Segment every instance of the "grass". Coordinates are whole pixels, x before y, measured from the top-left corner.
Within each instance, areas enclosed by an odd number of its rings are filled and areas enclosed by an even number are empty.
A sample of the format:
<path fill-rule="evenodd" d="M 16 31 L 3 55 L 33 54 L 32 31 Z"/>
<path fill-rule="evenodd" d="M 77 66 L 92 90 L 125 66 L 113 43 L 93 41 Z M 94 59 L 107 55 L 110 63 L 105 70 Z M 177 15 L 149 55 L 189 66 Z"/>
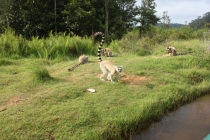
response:
<path fill-rule="evenodd" d="M 122 80 L 113 84 L 110 82 L 104 82 L 99 79 L 101 72 L 96 56 L 89 55 L 89 63 L 80 66 L 71 72 L 68 72 L 68 68 L 78 63 L 78 60 L 72 59 L 69 61 L 63 61 L 32 58 L 24 58 L 16 60 L 5 58 L 0 58 L 0 121 L 0 131 L 1 139 L 19 139 L 23 140 L 30 139 L 69 139 L 76 140 L 123 139 L 127 138 L 134 133 L 136 129 L 143 129 L 169 111 L 174 109 L 189 101 L 200 96 L 205 93 L 209 92 L 210 86 L 210 73 L 208 63 L 203 57 L 201 63 L 201 58 L 195 53 L 187 55 L 172 57 L 163 56 L 164 44 L 159 44 L 152 55 L 142 57 L 137 54 L 127 53 L 120 53 L 117 57 L 107 58 L 117 65 L 123 65 Z M 192 40 L 188 41 L 179 41 L 174 43 L 178 48 L 184 44 L 186 45 L 186 50 L 197 50 L 196 48 L 202 47 L 201 41 L 197 40 Z M 89 88 L 93 88 L 97 91 L 93 93 L 85 91 Z"/>
<path fill-rule="evenodd" d="M 77 36 L 71 36 L 64 33 L 57 36 L 52 35 L 52 33 L 50 33 L 48 38 L 42 38 L 34 37 L 29 40 L 27 40 L 20 35 L 15 35 L 15 31 L 7 30 L 4 34 L 0 34 L 0 57 L 2 58 L 4 57 L 16 59 L 32 57 L 32 58 L 49 59 L 55 59 L 59 57 L 66 58 L 71 57 L 75 57 L 80 55 L 83 53 L 87 54 L 94 55 L 96 54 L 95 49 L 93 46 L 92 39 L 90 38 L 84 38 Z"/>

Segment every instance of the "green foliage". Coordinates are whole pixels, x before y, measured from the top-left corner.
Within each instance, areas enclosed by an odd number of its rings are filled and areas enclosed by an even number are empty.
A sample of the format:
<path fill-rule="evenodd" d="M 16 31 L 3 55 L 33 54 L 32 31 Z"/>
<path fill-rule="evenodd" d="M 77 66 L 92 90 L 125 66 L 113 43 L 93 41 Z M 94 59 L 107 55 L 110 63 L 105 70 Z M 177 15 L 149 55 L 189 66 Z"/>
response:
<path fill-rule="evenodd" d="M 19 36 L 15 35 L 13 31 L 8 30 L 0 36 L 0 57 L 7 57 L 11 58 L 18 59 L 22 57 L 30 57 L 50 59 L 56 59 L 58 58 L 64 60 L 70 57 L 77 57 L 82 54 L 91 55 L 96 55 L 96 51 L 98 46 L 93 47 L 92 39 L 88 37 L 83 38 L 75 35 L 65 34 L 66 33 L 56 35 L 56 36 L 50 33 L 48 38 L 42 38 L 34 37 L 30 40 L 25 40 L 20 34 Z M 153 54 L 155 49 L 157 48 L 160 43 L 166 42 L 165 46 L 172 45 L 178 48 L 182 46 L 182 51 L 185 44 L 173 44 L 173 40 L 186 40 L 198 38 L 201 39 L 203 38 L 203 32 L 207 30 L 204 29 L 196 31 L 191 29 L 191 28 L 186 26 L 181 28 L 170 28 L 166 30 L 158 27 L 152 26 L 151 31 L 147 32 L 143 38 L 139 38 L 137 29 L 129 32 L 120 40 L 114 40 L 109 44 L 105 44 L 104 47 L 108 47 L 112 49 L 116 53 L 128 52 L 136 54 L 140 56 L 144 56 Z M 192 52 L 193 50 L 189 47 L 183 51 Z M 160 53 L 164 53 L 162 49 Z M 203 63 L 205 61 L 199 61 Z M 208 60 L 206 58 L 206 63 Z"/>
<path fill-rule="evenodd" d="M 184 40 L 197 39 L 197 38 L 202 39 L 203 37 L 203 33 L 205 30 L 203 29 L 196 31 L 187 26 L 180 28 L 173 28 L 165 29 L 153 26 L 152 26 L 150 31 L 145 34 L 144 37 L 139 38 L 138 34 L 138 30 L 133 30 L 124 35 L 122 39 L 118 41 L 112 41 L 109 47 L 115 50 L 118 47 L 118 52 L 122 52 L 122 51 L 136 54 L 140 56 L 152 55 L 157 48 L 162 42 L 164 47 L 172 46 L 176 47 L 179 51 L 180 52 L 196 52 L 191 48 L 196 48 L 195 44 L 198 47 L 197 52 L 199 48 L 203 48 L 203 44 L 197 44 L 193 43 L 193 40 L 191 44 L 190 45 L 182 44 L 181 40 L 185 41 Z M 161 54 L 165 53 L 163 48 L 161 49 L 159 53 Z M 172 40 L 180 40 L 180 42 L 176 42 Z M 204 51 L 203 49 L 202 52 Z"/>
<path fill-rule="evenodd" d="M 156 11 L 155 10 L 156 4 L 154 0 L 142 0 L 141 6 L 140 8 L 140 12 L 139 14 L 140 16 L 138 20 L 140 23 L 139 36 L 142 37 L 149 31 L 150 31 L 151 27 L 152 26 L 157 24 L 157 22 L 161 19 L 159 18 L 155 15 Z"/>
<path fill-rule="evenodd" d="M 7 30 L 5 33 L 0 35 L 0 57 L 3 57 L 18 58 L 22 56 L 26 57 L 27 56 L 29 55 L 30 50 L 28 50 L 29 48 L 27 47 L 27 43 L 26 39 L 24 39 L 21 35 L 17 36 L 16 37 L 14 31 L 10 30 Z"/>
<path fill-rule="evenodd" d="M 184 26 L 180 28 L 172 28 L 166 29 L 160 28 L 156 28 L 152 27 L 154 28 L 147 34 L 153 37 L 160 42 L 167 40 L 165 39 L 170 40 L 184 39 L 188 39 L 201 38 L 202 36 L 202 34 L 199 34 L 199 36 L 197 31 L 193 31 L 190 27 L 186 26 Z"/>
<path fill-rule="evenodd" d="M 30 70 L 31 71 L 31 75 L 30 75 L 33 79 L 33 81 L 35 81 L 39 83 L 39 82 L 43 83 L 44 82 L 50 82 L 48 81 L 53 80 L 53 77 L 52 77 L 47 69 L 47 67 L 51 66 L 50 65 L 50 61 L 49 61 L 46 59 L 40 59 L 36 60 L 35 58 L 35 61 L 28 60 L 32 62 L 26 62 L 26 69 Z"/>
<path fill-rule="evenodd" d="M 201 72 L 200 74 L 198 71 L 192 70 L 194 71 L 190 71 L 187 76 L 188 80 L 190 84 L 196 84 L 202 82 L 202 81 L 204 77 Z"/>
<path fill-rule="evenodd" d="M 0 66 L 5 66 L 15 64 L 13 62 L 7 59 L 0 59 Z"/>
<path fill-rule="evenodd" d="M 116 1 L 109 1 L 108 13 L 110 13 L 108 19 L 108 27 L 104 22 L 106 17 L 104 3 L 102 0 L 93 0 L 89 1 L 83 0 L 76 1 L 78 0 L 64 0 L 60 1 L 54 0 L 36 1 L 14 0 L 0 0 L 0 33 L 2 33 L 5 29 L 12 28 L 16 34 L 21 35 L 25 38 L 30 39 L 33 37 L 48 37 L 50 31 L 54 34 L 61 33 L 73 33 L 80 36 L 91 36 L 94 32 L 99 31 L 103 31 L 107 27 L 109 30 L 109 37 L 108 41 L 117 39 L 121 39 L 121 37 L 129 31 L 133 29 L 137 24 L 141 24 L 140 33 L 144 34 L 151 29 L 151 25 L 156 25 L 157 21 L 161 19 L 156 17 L 155 12 L 156 5 L 154 0 L 142 0 L 142 6 L 136 6 L 136 0 Z M 209 18 L 209 11 L 202 17 L 200 17 L 188 25 L 191 27 L 197 29 L 201 29 L 205 24 L 208 28 Z M 179 38 L 184 38 L 187 36 L 183 33 Z"/>
<path fill-rule="evenodd" d="M 66 32 L 69 33 L 73 33 L 80 36 L 88 36 L 92 35 L 95 31 L 104 31 L 105 27 L 105 12 L 104 1 L 92 0 L 86 1 L 88 0 L 64 0 L 60 1 L 56 0 L 48 0 L 42 1 L 40 0 L 36 1 L 14 0 L 0 0 L 0 33 L 4 31 L 4 29 L 11 28 L 18 34 L 22 34 L 25 38 L 30 39 L 33 37 L 48 37 L 50 31 L 54 34 Z M 109 20 L 109 32 L 111 39 L 118 39 L 129 30 L 133 28 L 137 13 L 139 7 L 135 6 L 137 2 L 134 0 L 129 0 L 125 1 L 109 1 L 108 10 L 110 14 L 108 18 Z"/>
<path fill-rule="evenodd" d="M 49 75 L 49 73 L 46 68 L 36 67 L 35 71 L 34 69 L 35 80 L 41 82 L 45 82 L 50 80 L 51 79 L 53 78 Z"/>
<path fill-rule="evenodd" d="M 207 28 L 208 30 L 209 26 L 204 26 L 209 24 L 207 23 L 210 23 L 210 12 L 206 12 L 208 13 L 203 14 L 203 16 L 198 16 L 197 19 L 192 20 L 189 24 L 190 27 L 194 29 L 198 29 Z"/>
<path fill-rule="evenodd" d="M 104 7 L 100 4 L 96 7 L 91 6 L 94 5 L 95 5 L 96 1 L 94 0 L 90 1 L 86 1 L 82 0 L 81 1 L 73 0 L 71 1 L 69 1 L 67 5 L 65 7 L 64 11 L 62 11 L 62 14 L 65 20 L 66 27 L 67 27 L 69 31 L 73 32 L 78 35 L 84 36 L 85 35 L 91 35 L 91 31 L 94 25 L 101 24 L 102 21 L 99 21 L 99 20 L 94 17 L 96 17 L 96 13 L 98 13 L 96 8 L 98 8 L 99 12 L 100 11 L 102 10 L 100 9 Z"/>
<path fill-rule="evenodd" d="M 92 40 L 89 38 L 82 38 L 78 36 L 72 36 L 64 34 L 60 34 L 56 36 L 55 36 L 51 33 L 48 38 L 43 38 L 39 39 L 37 36 L 35 39 L 35 37 L 30 40 L 28 40 L 24 39 L 21 35 L 17 36 L 14 33 L 14 32 L 10 30 L 0 36 L 0 57 L 5 57 L 14 58 L 16 59 L 22 57 L 29 57 L 29 56 L 38 58 L 53 59 L 61 57 L 62 58 L 76 56 L 83 54 L 96 54 L 96 48 L 94 48 L 92 44 Z"/>
<path fill-rule="evenodd" d="M 120 39 L 122 38 L 124 34 L 125 34 L 136 26 L 136 24 L 137 16 L 139 15 L 139 11 L 140 7 L 136 6 L 136 1 L 134 0 L 128 0 L 124 1 L 109 1 L 109 14 L 110 12 L 109 16 L 109 37 L 111 40 Z"/>
<path fill-rule="evenodd" d="M 18 34 L 20 34 L 29 39 L 30 38 L 34 36 L 44 37 L 45 36 L 46 37 L 50 31 L 59 32 L 63 32 L 66 30 L 63 19 L 61 13 L 65 6 L 68 2 L 68 0 L 57 1 L 56 6 L 55 4 L 56 0 L 52 1 L 53 0 L 38 1 L 34 1 L 16 0 L 12 0 L 8 9 L 10 9 L 11 10 L 10 15 L 10 27 Z"/>
<path fill-rule="evenodd" d="M 119 53 L 123 53 L 124 51 L 122 47 L 120 46 L 119 41 L 115 40 L 114 40 L 108 45 L 106 45 L 105 43 L 104 48 L 108 47 L 114 52 Z"/>
<path fill-rule="evenodd" d="M 166 14 L 169 12 L 165 11 L 164 10 L 162 18 L 162 22 L 161 22 L 160 26 L 165 29 L 170 28 L 170 27 L 171 23 L 170 25 L 171 20 L 169 16 Z"/>
<path fill-rule="evenodd" d="M 124 52 L 128 52 L 136 54 L 140 56 L 143 56 L 150 55 L 155 47 L 156 42 L 157 44 L 156 40 L 152 40 L 152 39 L 146 36 L 141 38 L 141 40 L 138 35 L 138 30 L 134 30 L 130 32 L 129 32 L 120 40 L 118 44 L 122 48 Z"/>
<path fill-rule="evenodd" d="M 3 0 L 0 0 L 0 33 L 3 33 L 7 27 L 7 29 L 8 29 L 10 25 L 10 21 L 9 21 L 10 19 L 11 9 L 9 8 L 12 3 L 12 0 L 5 0 L 7 1 Z"/>

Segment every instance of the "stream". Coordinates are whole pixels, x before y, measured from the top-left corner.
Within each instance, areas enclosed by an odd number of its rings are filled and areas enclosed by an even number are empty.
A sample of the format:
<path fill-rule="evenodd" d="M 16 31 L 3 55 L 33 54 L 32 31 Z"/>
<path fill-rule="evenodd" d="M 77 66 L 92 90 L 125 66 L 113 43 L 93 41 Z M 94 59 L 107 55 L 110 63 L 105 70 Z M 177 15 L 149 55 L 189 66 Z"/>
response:
<path fill-rule="evenodd" d="M 131 140 L 201 140 L 205 139 L 210 140 L 210 94 L 209 94 L 202 96 L 195 100 L 181 107 L 177 110 L 161 118 L 161 120 L 153 124 L 147 129 L 132 136 Z"/>

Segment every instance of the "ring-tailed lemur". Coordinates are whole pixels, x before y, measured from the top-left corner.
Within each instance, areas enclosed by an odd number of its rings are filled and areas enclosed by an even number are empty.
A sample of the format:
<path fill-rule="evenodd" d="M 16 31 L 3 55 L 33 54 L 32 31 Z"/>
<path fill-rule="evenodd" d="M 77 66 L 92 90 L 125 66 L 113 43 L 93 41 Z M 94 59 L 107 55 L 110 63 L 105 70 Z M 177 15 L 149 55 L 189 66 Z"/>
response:
<path fill-rule="evenodd" d="M 103 56 L 110 57 L 112 56 L 112 51 L 108 48 L 104 48 L 106 49 L 101 49 L 101 53 Z"/>
<path fill-rule="evenodd" d="M 116 54 L 112 54 L 112 52 L 110 48 L 104 48 L 106 49 L 101 49 L 101 53 L 103 56 L 110 57 L 114 57 L 118 55 Z"/>
<path fill-rule="evenodd" d="M 71 68 L 68 69 L 68 71 L 70 71 L 74 70 L 74 69 L 82 64 L 89 62 L 88 61 L 88 56 L 84 55 L 81 55 L 79 58 L 79 64 L 77 64 Z"/>
<path fill-rule="evenodd" d="M 107 74 L 107 79 L 110 80 L 112 81 L 110 82 L 114 82 L 113 80 L 113 76 L 115 73 L 118 77 L 119 79 L 119 77 L 118 73 L 122 71 L 122 66 L 118 66 L 114 65 L 111 61 L 107 60 L 102 60 L 101 56 L 101 52 L 104 41 L 105 38 L 103 33 L 101 32 L 97 32 L 93 35 L 95 36 L 100 35 L 102 36 L 102 38 L 101 42 L 98 48 L 98 60 L 100 64 L 100 69 L 101 69 L 103 73 L 100 77 L 101 80 L 104 81 L 106 80 L 104 78 Z"/>
<path fill-rule="evenodd" d="M 171 46 L 169 47 L 168 48 L 167 46 L 166 51 L 170 56 L 183 55 L 188 54 L 186 52 L 182 52 L 178 53 L 176 52 L 176 48 Z"/>

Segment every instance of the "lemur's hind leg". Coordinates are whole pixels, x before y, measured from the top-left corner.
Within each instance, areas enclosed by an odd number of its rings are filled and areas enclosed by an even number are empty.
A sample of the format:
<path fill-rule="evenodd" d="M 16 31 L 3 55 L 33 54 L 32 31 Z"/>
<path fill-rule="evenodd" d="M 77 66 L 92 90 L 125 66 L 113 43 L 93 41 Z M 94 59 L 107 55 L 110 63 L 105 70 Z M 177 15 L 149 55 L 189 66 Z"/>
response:
<path fill-rule="evenodd" d="M 111 78 L 111 73 L 109 72 L 107 76 L 107 78 L 110 82 Z"/>
<path fill-rule="evenodd" d="M 103 72 L 103 73 L 100 77 L 101 80 L 104 81 L 105 81 L 104 77 L 109 73 L 107 72 Z"/>
<path fill-rule="evenodd" d="M 104 81 L 106 80 L 104 79 L 106 75 L 107 76 L 109 72 L 104 65 L 101 65 L 101 69 L 103 73 L 100 78 L 103 82 Z"/>
<path fill-rule="evenodd" d="M 107 78 L 108 80 L 114 83 L 112 75 L 114 75 L 110 72 L 109 71 Z"/>

